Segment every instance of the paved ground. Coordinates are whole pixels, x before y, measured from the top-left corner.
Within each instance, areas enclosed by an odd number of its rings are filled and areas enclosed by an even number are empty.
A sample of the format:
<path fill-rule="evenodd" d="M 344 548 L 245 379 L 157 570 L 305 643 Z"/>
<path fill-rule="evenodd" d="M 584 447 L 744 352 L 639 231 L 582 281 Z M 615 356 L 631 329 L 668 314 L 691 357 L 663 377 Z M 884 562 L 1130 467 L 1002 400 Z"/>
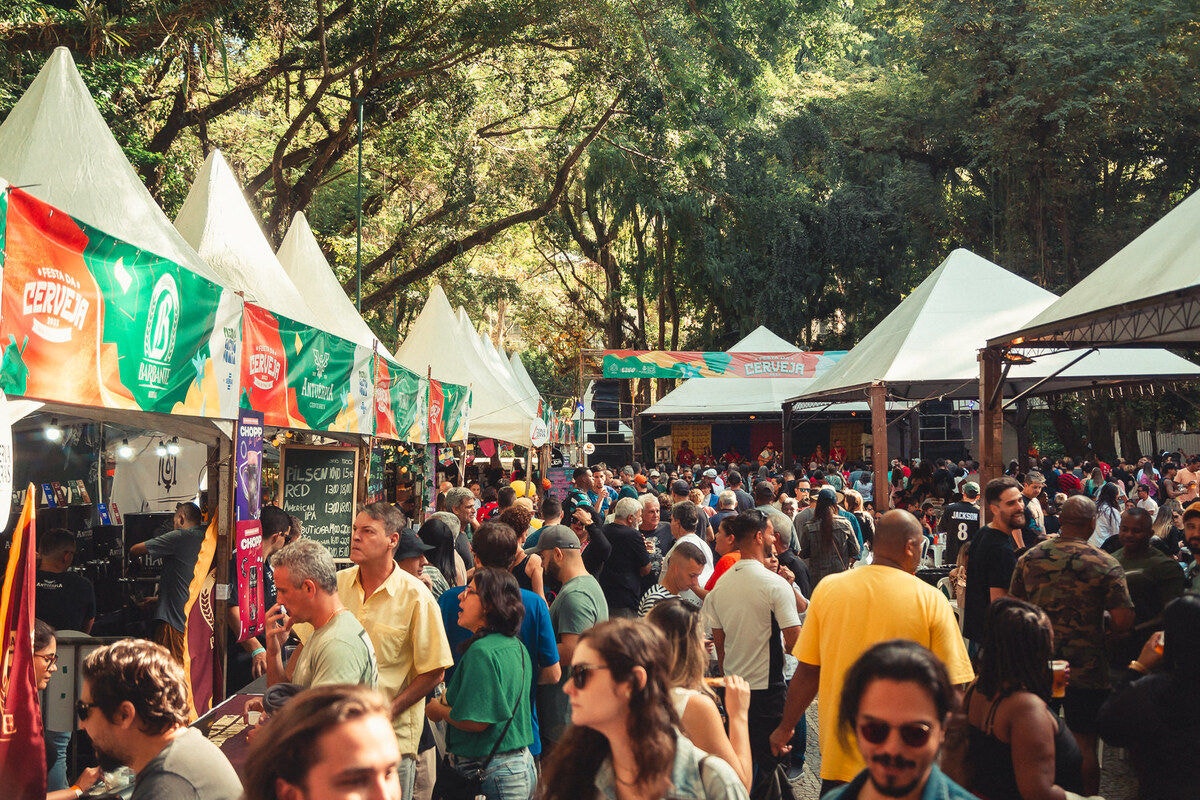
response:
<path fill-rule="evenodd" d="M 1103 755 L 1103 766 L 1101 782 L 1101 796 L 1107 800 L 1137 800 L 1137 781 L 1124 756 L 1124 751 L 1113 748 L 1105 747 Z M 820 784 L 819 772 L 820 766 L 820 754 L 816 746 L 817 716 L 817 705 L 815 701 L 806 713 L 809 733 L 804 772 L 792 784 L 797 800 L 818 800 Z"/>

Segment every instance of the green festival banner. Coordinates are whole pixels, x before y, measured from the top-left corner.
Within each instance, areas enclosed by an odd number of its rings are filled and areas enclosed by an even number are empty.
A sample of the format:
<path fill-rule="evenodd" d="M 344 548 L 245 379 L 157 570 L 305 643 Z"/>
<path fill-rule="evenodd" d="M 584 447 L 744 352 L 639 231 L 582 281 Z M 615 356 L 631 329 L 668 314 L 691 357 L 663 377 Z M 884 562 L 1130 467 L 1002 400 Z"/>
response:
<path fill-rule="evenodd" d="M 632 350 L 611 350 L 603 352 L 602 369 L 604 378 L 650 378 L 673 379 L 717 378 L 813 378 L 837 363 L 848 351 L 756 352 L 643 351 Z"/>
<path fill-rule="evenodd" d="M 401 441 L 424 443 L 427 439 L 427 419 L 419 412 L 425 403 L 424 396 L 427 390 L 422 379 L 416 374 L 376 353 L 375 364 L 376 436 Z"/>
<path fill-rule="evenodd" d="M 374 403 L 373 354 L 369 349 L 247 302 L 243 314 L 243 359 L 241 407 L 263 412 L 266 425 L 314 430 L 371 434 L 374 430 Z"/>
<path fill-rule="evenodd" d="M 471 391 L 469 387 L 456 384 L 442 383 L 442 419 L 446 442 L 461 442 L 467 439 L 471 398 Z"/>
<path fill-rule="evenodd" d="M 97 407 L 228 418 L 236 412 L 241 298 L 178 265 L 106 234 L 62 212 L 19 189 L 6 186 L 0 194 L 0 254 L 3 266 L 3 299 L 0 308 L 0 389 L 11 395 Z"/>

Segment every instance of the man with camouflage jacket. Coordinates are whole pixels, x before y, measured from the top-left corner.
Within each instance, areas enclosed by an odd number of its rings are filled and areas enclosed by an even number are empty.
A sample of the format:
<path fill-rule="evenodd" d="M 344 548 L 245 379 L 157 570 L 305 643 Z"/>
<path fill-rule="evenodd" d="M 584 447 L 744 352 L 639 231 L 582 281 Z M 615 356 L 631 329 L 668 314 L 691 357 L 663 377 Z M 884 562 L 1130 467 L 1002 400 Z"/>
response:
<path fill-rule="evenodd" d="M 1010 588 L 1010 594 L 1038 605 L 1047 613 L 1054 627 L 1055 658 L 1070 662 L 1070 680 L 1063 703 L 1067 723 L 1083 753 L 1084 794 L 1095 795 L 1099 787 L 1098 737 L 1095 718 L 1111 689 L 1105 645 L 1105 616 L 1110 616 L 1109 626 L 1115 634 L 1130 630 L 1134 622 L 1133 604 L 1122 568 L 1112 556 L 1087 543 L 1095 525 L 1096 505 L 1083 495 L 1070 496 L 1060 511 L 1061 534 L 1035 545 L 1019 558 Z"/>

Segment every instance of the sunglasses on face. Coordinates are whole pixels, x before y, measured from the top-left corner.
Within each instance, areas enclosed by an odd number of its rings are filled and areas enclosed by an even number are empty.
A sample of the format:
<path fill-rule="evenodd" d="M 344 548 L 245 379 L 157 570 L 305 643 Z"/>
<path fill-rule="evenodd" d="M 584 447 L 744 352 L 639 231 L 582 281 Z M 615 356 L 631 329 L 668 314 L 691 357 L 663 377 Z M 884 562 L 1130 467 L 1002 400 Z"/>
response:
<path fill-rule="evenodd" d="M 576 689 L 584 689 L 589 681 L 591 672 L 599 670 L 605 670 L 609 668 L 601 665 L 594 665 L 581 664 L 572 666 L 569 672 L 569 677 Z"/>
<path fill-rule="evenodd" d="M 859 735 L 870 744 L 881 745 L 887 741 L 894 727 L 899 732 L 901 739 L 906 746 L 913 748 L 920 748 L 927 744 L 932 734 L 932 727 L 925 723 L 907 723 L 896 726 L 877 720 L 869 720 L 859 723 L 858 729 Z"/>
<path fill-rule="evenodd" d="M 77 700 L 75 704 L 75 712 L 78 719 L 82 722 L 86 721 L 90 715 L 90 710 L 96 707 L 96 703 L 87 703 L 82 700 Z"/>

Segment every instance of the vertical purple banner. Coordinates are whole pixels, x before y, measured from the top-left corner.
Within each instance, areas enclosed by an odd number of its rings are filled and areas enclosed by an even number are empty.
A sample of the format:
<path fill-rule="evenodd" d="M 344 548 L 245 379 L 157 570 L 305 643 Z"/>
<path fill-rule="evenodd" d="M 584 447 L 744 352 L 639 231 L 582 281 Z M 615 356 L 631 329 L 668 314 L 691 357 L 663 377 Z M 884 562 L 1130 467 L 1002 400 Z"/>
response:
<path fill-rule="evenodd" d="M 261 489 L 263 434 L 263 415 L 259 412 L 242 409 L 239 414 L 234 436 L 235 514 L 236 533 L 235 546 L 236 581 L 238 605 L 241 610 L 239 642 L 263 632 L 264 611 L 262 540 L 260 517 L 262 493 Z"/>

